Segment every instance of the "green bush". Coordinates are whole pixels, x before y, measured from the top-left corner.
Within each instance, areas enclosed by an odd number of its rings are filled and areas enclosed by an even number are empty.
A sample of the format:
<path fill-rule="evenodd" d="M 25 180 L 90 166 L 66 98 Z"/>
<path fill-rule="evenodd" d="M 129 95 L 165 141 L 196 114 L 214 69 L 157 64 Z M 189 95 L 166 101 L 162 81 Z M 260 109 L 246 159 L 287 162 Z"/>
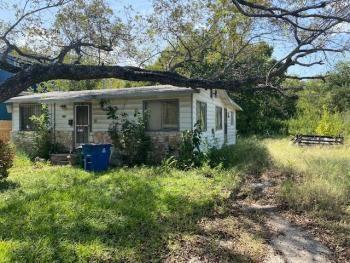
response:
<path fill-rule="evenodd" d="M 8 169 L 12 167 L 13 163 L 14 156 L 14 152 L 13 147 L 8 143 L 3 142 L 5 141 L 0 140 L 0 179 L 6 178 L 8 175 Z"/>
<path fill-rule="evenodd" d="M 318 135 L 322 135 L 335 136 L 342 134 L 344 130 L 343 124 L 343 120 L 341 116 L 338 112 L 333 113 L 333 114 L 329 112 L 326 108 L 324 108 L 321 119 L 318 123 L 318 124 L 315 130 Z"/>
<path fill-rule="evenodd" d="M 139 111 L 135 111 L 132 121 L 129 117 L 127 113 L 118 113 L 118 108 L 111 106 L 107 106 L 106 110 L 108 119 L 112 119 L 112 123 L 109 128 L 108 132 L 112 141 L 114 148 L 114 153 L 112 158 L 119 160 L 114 160 L 115 163 L 120 161 L 123 164 L 130 166 L 134 165 L 147 164 L 149 161 L 149 154 L 151 150 L 151 141 L 150 137 L 146 133 L 146 119 Z"/>
<path fill-rule="evenodd" d="M 34 142 L 32 155 L 34 155 L 35 156 L 30 156 L 32 160 L 33 159 L 37 157 L 48 159 L 53 147 L 51 140 L 51 125 L 49 115 L 49 113 L 47 105 L 42 104 L 42 114 L 39 116 L 32 116 L 31 119 L 34 125 Z"/>
<path fill-rule="evenodd" d="M 182 169 L 188 169 L 201 166 L 205 160 L 205 155 L 200 148 L 201 144 L 201 130 L 198 123 L 196 124 L 193 130 L 188 130 L 183 132 L 181 137 L 181 141 L 179 146 L 178 161 L 178 167 Z"/>

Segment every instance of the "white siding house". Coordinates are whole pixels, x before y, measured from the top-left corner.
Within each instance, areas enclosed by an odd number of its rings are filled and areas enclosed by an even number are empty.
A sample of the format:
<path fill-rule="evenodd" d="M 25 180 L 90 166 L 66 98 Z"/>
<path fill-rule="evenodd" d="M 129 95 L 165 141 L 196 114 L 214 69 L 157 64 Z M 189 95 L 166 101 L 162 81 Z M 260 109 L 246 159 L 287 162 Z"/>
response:
<path fill-rule="evenodd" d="M 242 109 L 231 100 L 224 90 L 214 90 L 194 89 L 164 85 L 155 86 L 119 89 L 86 90 L 82 91 L 40 93 L 12 98 L 7 101 L 8 108 L 12 108 L 12 134 L 14 138 L 31 130 L 29 116 L 40 113 L 40 103 L 48 106 L 53 132 L 53 140 L 62 144 L 71 150 L 83 143 L 104 143 L 109 142 L 108 129 L 111 122 L 107 117 L 106 111 L 101 107 L 101 100 L 108 100 L 109 105 L 118 107 L 119 112 L 125 112 L 132 118 L 135 111 L 143 112 L 147 109 L 149 116 L 149 133 L 154 140 L 156 145 L 163 145 L 171 143 L 180 137 L 183 131 L 193 129 L 195 124 L 200 121 L 203 130 L 202 137 L 208 143 L 220 147 L 225 144 L 234 144 L 236 140 L 236 112 Z"/>

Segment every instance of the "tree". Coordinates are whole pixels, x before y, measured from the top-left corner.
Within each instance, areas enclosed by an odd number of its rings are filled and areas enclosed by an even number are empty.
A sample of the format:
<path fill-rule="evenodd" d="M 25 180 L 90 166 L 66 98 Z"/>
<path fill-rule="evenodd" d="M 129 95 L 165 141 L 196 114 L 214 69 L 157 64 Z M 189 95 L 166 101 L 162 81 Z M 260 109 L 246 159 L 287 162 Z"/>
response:
<path fill-rule="evenodd" d="M 236 31 L 234 27 L 232 31 L 227 37 L 218 40 L 216 36 L 216 31 L 212 30 L 203 34 L 196 32 L 192 32 L 191 37 L 183 41 L 183 45 L 190 46 L 205 42 L 207 48 L 204 50 L 192 48 L 191 56 L 193 61 L 186 61 L 184 57 L 185 51 L 180 49 L 176 59 L 172 59 L 172 54 L 171 47 L 167 47 L 161 54 L 159 60 L 150 68 L 160 69 L 169 66 L 175 66 L 181 63 L 181 74 L 190 77 L 197 77 L 202 76 L 211 77 L 212 74 L 219 71 L 223 72 L 222 78 L 226 80 L 231 80 L 243 75 L 252 77 L 258 75 L 264 76 L 271 65 L 276 62 L 272 57 L 272 48 L 265 43 L 253 43 L 249 44 L 249 48 L 242 49 L 241 36 Z M 244 111 L 238 115 L 237 122 L 241 134 L 275 134 L 286 133 L 287 129 L 287 125 L 286 120 L 293 116 L 295 100 L 292 98 L 264 90 L 257 91 L 255 87 L 247 84 L 241 92 L 230 92 L 229 94 L 239 105 L 243 107 Z M 232 58 L 234 52 L 238 52 L 235 60 L 231 59 L 232 63 L 225 68 L 225 61 L 231 57 Z M 218 13 L 214 15 L 218 18 Z M 282 75 L 278 81 L 282 80 Z"/>
<path fill-rule="evenodd" d="M 187 0 L 156 0 L 154 17 L 163 24 L 148 19 L 151 26 L 139 31 L 134 19 L 129 20 L 118 18 L 104 0 L 26 0 L 24 6 L 14 5 L 9 1 L 2 1 L 1 8 L 15 11 L 16 19 L 12 22 L 0 21 L 0 47 L 3 51 L 0 61 L 0 68 L 15 74 L 0 85 L 0 100 L 2 101 L 16 95 L 30 86 L 41 82 L 60 79 L 71 80 L 83 80 L 113 78 L 134 81 L 148 81 L 194 88 L 217 88 L 238 92 L 248 85 L 260 90 L 284 92 L 276 79 L 285 74 L 288 68 L 295 65 L 308 67 L 318 64 L 323 64 L 328 53 L 349 51 L 349 35 L 346 29 L 350 22 L 349 13 L 350 2 L 335 0 L 323 1 L 316 0 L 304 1 L 259 1 L 253 2 L 241 0 L 206 1 L 202 0 L 191 1 Z M 181 75 L 181 66 L 194 61 L 191 55 L 193 47 L 187 47 L 182 44 L 188 32 L 201 28 L 219 28 L 217 37 L 218 42 L 228 34 L 222 30 L 221 24 L 228 25 L 237 23 L 236 29 L 242 31 L 243 50 L 250 48 L 250 41 L 260 42 L 267 39 L 284 43 L 287 51 L 284 57 L 271 65 L 264 76 L 257 74 L 253 76 L 238 75 L 234 78 L 225 79 L 226 72 L 230 72 L 238 56 L 223 61 L 222 67 L 214 69 L 209 76 L 197 76 L 193 77 Z M 185 60 L 176 67 L 158 70 L 146 69 L 144 60 L 140 61 L 138 55 L 139 48 L 147 46 L 147 38 L 152 44 L 155 38 L 170 43 L 175 60 L 180 49 L 186 52 Z M 26 59 L 27 63 L 11 64 L 7 62 L 11 53 Z M 98 64 L 83 65 L 79 63 L 84 56 L 97 58 Z M 123 66 L 119 64 L 126 58 L 131 59 L 140 66 Z M 49 10 L 56 15 L 54 21 L 47 22 L 44 14 Z M 194 47 L 199 50 L 206 50 L 205 42 Z M 221 11 L 222 15 L 217 19 L 210 14 Z M 26 50 L 19 43 L 19 39 L 25 39 Z M 68 63 L 64 58 L 74 55 L 75 59 Z M 241 22 L 235 20 L 236 16 L 243 18 Z M 149 57 L 156 57 L 158 50 Z M 224 52 L 225 56 L 234 52 Z"/>
<path fill-rule="evenodd" d="M 349 109 L 350 103 L 349 88 L 350 81 L 349 62 L 341 62 L 336 66 L 335 70 L 331 71 L 323 82 L 314 80 L 306 83 L 307 89 L 299 92 L 299 98 L 296 105 L 296 113 L 293 119 L 289 121 L 290 132 L 294 134 L 300 133 L 307 134 L 318 133 L 316 134 L 335 135 L 349 132 L 349 118 L 350 114 Z"/>

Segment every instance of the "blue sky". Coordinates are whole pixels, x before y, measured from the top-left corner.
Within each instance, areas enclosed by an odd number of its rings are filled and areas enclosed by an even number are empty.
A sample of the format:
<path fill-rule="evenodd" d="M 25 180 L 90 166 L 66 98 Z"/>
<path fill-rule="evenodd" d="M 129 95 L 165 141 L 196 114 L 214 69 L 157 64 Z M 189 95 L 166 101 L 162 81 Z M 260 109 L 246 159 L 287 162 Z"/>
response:
<path fill-rule="evenodd" d="M 322 66 L 318 65 L 308 68 L 303 67 L 299 66 L 295 66 L 289 69 L 289 73 L 299 75 L 305 76 L 309 76 L 321 74 L 326 72 L 332 69 L 337 62 L 341 60 L 350 60 L 350 56 L 348 55 L 346 56 L 338 54 L 337 56 L 332 54 L 327 64 Z M 107 0 L 116 12 L 116 13 L 124 8 L 124 6 L 132 6 L 134 10 L 142 14 L 146 14 L 152 12 L 152 0 Z M 280 58 L 289 50 L 285 47 L 276 47 L 273 54 L 276 59 Z M 0 18 L 6 20 L 11 19 L 11 13 L 6 10 L 2 10 L 0 5 Z M 14 0 L 11 2 L 23 2 L 23 0 Z"/>

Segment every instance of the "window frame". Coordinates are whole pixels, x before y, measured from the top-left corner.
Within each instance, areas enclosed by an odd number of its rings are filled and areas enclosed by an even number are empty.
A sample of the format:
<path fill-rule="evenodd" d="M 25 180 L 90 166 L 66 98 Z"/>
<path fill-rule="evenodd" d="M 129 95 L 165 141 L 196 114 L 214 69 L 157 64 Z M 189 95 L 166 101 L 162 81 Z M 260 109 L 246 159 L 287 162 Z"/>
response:
<path fill-rule="evenodd" d="M 215 106 L 215 129 L 216 131 L 220 131 L 223 130 L 223 107 L 219 106 Z M 218 118 L 217 113 L 218 115 L 218 109 L 220 109 L 221 115 L 220 127 L 218 127 Z"/>
<path fill-rule="evenodd" d="M 196 123 L 197 123 L 201 120 L 198 120 L 198 104 L 200 105 L 199 109 L 201 112 L 201 106 L 202 104 L 205 105 L 205 114 L 204 112 L 205 120 L 205 127 L 200 127 L 202 132 L 206 132 L 207 131 L 208 121 L 208 108 L 207 103 L 199 100 L 196 100 Z"/>
<path fill-rule="evenodd" d="M 164 132 L 179 131 L 180 129 L 180 106 L 179 99 L 151 99 L 149 100 L 143 100 L 143 115 L 145 116 L 147 108 L 146 107 L 148 102 L 160 102 L 161 108 L 161 117 L 160 121 L 161 127 L 160 129 L 149 129 L 149 127 L 146 127 L 146 131 L 151 132 L 160 132 L 158 131 Z M 164 114 L 163 110 L 164 108 L 163 103 L 167 103 L 165 102 L 176 102 L 177 108 L 177 117 L 176 121 L 177 127 L 175 128 L 163 128 L 163 114 Z"/>
<path fill-rule="evenodd" d="M 19 131 L 24 131 L 22 132 L 30 131 L 34 131 L 36 130 L 32 127 L 28 128 L 30 129 L 24 128 L 23 117 L 23 115 L 22 110 L 31 106 L 39 107 L 39 115 L 36 115 L 34 114 L 30 116 L 29 115 L 28 122 L 31 122 L 29 118 L 32 116 L 40 116 L 42 109 L 42 105 L 39 103 L 22 103 L 18 105 L 19 109 Z"/>
<path fill-rule="evenodd" d="M 231 111 L 231 126 L 234 126 L 235 124 L 235 111 Z"/>

